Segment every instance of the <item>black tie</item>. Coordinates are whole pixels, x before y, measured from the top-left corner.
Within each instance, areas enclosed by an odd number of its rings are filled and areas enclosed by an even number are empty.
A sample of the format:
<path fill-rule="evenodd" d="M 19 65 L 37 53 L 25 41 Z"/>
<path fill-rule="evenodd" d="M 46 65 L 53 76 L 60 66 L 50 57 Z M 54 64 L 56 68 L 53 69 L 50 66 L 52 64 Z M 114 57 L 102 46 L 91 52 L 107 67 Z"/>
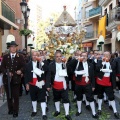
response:
<path fill-rule="evenodd" d="M 39 63 L 39 67 L 41 70 L 41 66 L 42 68 L 40 61 Z"/>

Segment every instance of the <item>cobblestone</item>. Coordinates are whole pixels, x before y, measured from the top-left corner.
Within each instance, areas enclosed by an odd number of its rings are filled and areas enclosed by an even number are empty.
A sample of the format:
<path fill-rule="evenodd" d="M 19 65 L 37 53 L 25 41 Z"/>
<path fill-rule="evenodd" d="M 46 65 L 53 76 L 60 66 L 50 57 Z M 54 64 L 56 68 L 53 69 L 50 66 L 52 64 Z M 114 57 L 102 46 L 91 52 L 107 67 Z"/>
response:
<path fill-rule="evenodd" d="M 22 95 L 24 96 L 20 97 L 20 103 L 19 114 L 18 118 L 13 118 L 12 115 L 8 115 L 7 113 L 8 113 L 7 107 L 7 103 L 3 104 L 0 108 L 0 120 L 15 120 L 13 119 L 18 120 L 42 120 L 41 110 L 40 107 L 40 103 L 38 103 L 37 109 L 38 107 L 37 115 L 34 117 L 33 118 L 31 117 L 32 107 L 30 99 L 30 96 L 28 95 Z M 76 103 L 72 103 L 72 102 L 71 103 L 70 115 L 72 116 L 72 120 L 95 120 L 92 117 L 91 111 L 86 110 L 85 106 L 86 105 L 82 104 L 82 114 L 78 117 L 75 116 L 77 110 L 76 105 Z M 50 94 L 50 100 L 48 104 L 49 111 L 47 112 L 48 120 L 65 120 L 64 117 L 64 109 L 62 103 L 61 106 L 61 115 L 57 117 L 58 118 L 53 117 L 53 114 L 55 110 L 52 97 L 52 94 Z M 108 107 L 108 104 L 104 104 L 103 102 L 103 113 L 99 120 L 115 120 L 112 110 L 111 111 Z M 116 101 L 117 107 L 118 112 L 120 112 L 120 105 L 118 101 Z M 72 100 L 72 97 L 71 97 L 70 98 L 71 102 Z M 71 91 L 70 93 L 70 97 L 71 96 Z"/>

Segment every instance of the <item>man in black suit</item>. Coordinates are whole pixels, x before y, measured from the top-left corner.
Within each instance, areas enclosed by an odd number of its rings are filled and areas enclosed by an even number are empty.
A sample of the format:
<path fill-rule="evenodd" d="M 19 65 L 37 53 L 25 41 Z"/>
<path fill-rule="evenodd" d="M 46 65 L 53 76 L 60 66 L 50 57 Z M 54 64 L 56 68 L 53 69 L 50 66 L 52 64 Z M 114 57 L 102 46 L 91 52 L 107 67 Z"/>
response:
<path fill-rule="evenodd" d="M 73 75 L 75 72 L 75 92 L 77 96 L 77 101 L 78 113 L 77 111 L 76 116 L 79 116 L 80 115 L 82 111 L 81 112 L 81 107 L 83 95 L 83 90 L 84 92 L 84 93 L 86 96 L 86 98 L 90 105 L 92 112 L 93 119 L 94 118 L 98 118 L 98 116 L 95 111 L 95 107 L 94 103 L 93 92 L 95 89 L 95 83 L 94 72 L 93 68 L 94 69 L 92 64 L 87 61 L 87 54 L 88 53 L 84 52 L 81 54 L 81 58 L 77 60 L 72 61 L 69 65 L 68 68 L 72 73 L 73 71 Z"/>
<path fill-rule="evenodd" d="M 18 46 L 15 41 L 12 41 L 9 46 L 10 53 L 7 54 L 3 56 L 3 59 L 1 64 L 1 68 L 3 75 L 3 82 L 7 97 L 8 109 L 8 114 L 11 115 L 13 114 L 13 117 L 18 117 L 19 107 L 19 94 L 21 79 L 21 74 L 23 74 L 24 70 L 24 60 L 23 56 L 18 53 L 17 52 L 17 46 Z M 15 39 L 13 35 L 9 35 L 7 38 L 8 40 L 12 38 L 13 40 Z M 8 83 L 8 75 L 10 79 L 9 78 L 10 86 Z M 11 94 L 10 92 L 11 90 Z"/>
<path fill-rule="evenodd" d="M 47 74 L 46 81 L 46 85 L 48 92 L 50 89 L 50 85 L 52 85 L 54 99 L 56 111 L 54 114 L 54 116 L 58 116 L 60 113 L 60 101 L 62 97 L 62 101 L 64 106 L 65 112 L 65 117 L 67 120 L 71 120 L 71 118 L 69 114 L 69 102 L 68 93 L 67 82 L 68 82 L 67 78 L 67 74 L 66 67 L 65 63 L 62 63 L 62 53 L 60 52 L 56 52 L 55 55 L 55 61 L 51 62 L 49 66 L 49 70 Z"/>
<path fill-rule="evenodd" d="M 25 73 L 25 77 L 26 89 L 30 91 L 31 100 L 32 100 L 33 111 L 31 115 L 31 117 L 34 117 L 37 113 L 37 101 L 38 99 L 41 103 L 41 106 L 43 118 L 43 120 L 47 120 L 46 111 L 46 104 L 45 100 L 46 92 L 45 83 L 45 79 L 46 75 L 45 75 L 48 69 L 48 67 L 46 63 L 42 61 L 42 59 L 38 57 L 39 53 L 37 51 L 33 51 L 32 54 L 32 61 L 29 62 L 26 66 Z"/>
<path fill-rule="evenodd" d="M 118 119 L 120 118 L 118 113 L 117 112 L 114 98 L 114 94 L 113 89 L 115 89 L 116 85 L 115 84 L 116 80 L 115 80 L 116 78 L 115 73 L 115 69 L 112 63 L 110 63 L 110 56 L 111 58 L 110 52 L 104 52 L 104 56 L 102 60 L 99 60 L 97 64 L 96 64 L 97 80 L 96 80 L 98 91 L 98 113 L 100 116 L 102 111 L 101 110 L 103 95 L 104 91 L 108 97 L 108 99 L 110 102 L 111 106 L 112 106 L 115 118 Z"/>

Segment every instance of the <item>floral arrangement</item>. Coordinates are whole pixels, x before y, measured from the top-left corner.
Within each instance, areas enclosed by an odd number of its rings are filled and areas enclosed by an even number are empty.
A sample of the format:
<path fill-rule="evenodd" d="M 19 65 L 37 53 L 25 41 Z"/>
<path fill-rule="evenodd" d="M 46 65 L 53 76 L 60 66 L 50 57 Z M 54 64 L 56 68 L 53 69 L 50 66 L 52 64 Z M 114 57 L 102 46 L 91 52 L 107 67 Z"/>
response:
<path fill-rule="evenodd" d="M 70 45 L 70 43 L 66 43 L 65 45 L 62 45 L 57 48 L 57 50 L 62 50 L 60 51 L 64 54 L 73 54 L 78 48 L 79 50 L 79 46 L 75 44 L 74 45 Z"/>

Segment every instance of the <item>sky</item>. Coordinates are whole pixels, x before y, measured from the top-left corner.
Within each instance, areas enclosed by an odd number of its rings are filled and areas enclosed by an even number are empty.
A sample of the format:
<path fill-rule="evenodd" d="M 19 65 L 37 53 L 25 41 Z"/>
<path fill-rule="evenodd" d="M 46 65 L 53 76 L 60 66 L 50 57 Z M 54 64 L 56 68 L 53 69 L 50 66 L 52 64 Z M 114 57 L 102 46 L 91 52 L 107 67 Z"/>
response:
<path fill-rule="evenodd" d="M 63 9 L 64 4 L 67 8 L 67 11 L 72 15 L 73 19 L 75 15 L 74 9 L 76 5 L 77 7 L 78 3 L 79 0 L 36 0 L 38 4 L 42 7 L 42 15 L 43 19 L 45 19 L 51 16 L 49 15 L 52 13 L 53 13 L 57 12 L 62 13 Z"/>

